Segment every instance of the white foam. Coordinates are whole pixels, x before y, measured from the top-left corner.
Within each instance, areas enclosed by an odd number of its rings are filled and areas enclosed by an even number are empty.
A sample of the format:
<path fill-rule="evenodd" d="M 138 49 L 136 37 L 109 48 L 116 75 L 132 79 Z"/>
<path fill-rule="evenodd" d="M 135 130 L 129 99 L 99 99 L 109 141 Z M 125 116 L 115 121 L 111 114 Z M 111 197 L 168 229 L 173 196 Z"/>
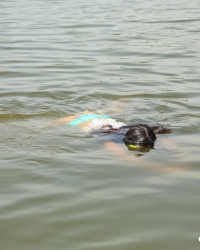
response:
<path fill-rule="evenodd" d="M 121 126 L 125 126 L 126 124 L 122 122 L 118 122 L 115 120 L 111 118 L 108 118 L 104 119 L 94 119 L 87 125 L 93 130 L 98 130 L 102 128 L 102 126 L 106 125 L 110 125 L 114 128 L 120 128 Z"/>

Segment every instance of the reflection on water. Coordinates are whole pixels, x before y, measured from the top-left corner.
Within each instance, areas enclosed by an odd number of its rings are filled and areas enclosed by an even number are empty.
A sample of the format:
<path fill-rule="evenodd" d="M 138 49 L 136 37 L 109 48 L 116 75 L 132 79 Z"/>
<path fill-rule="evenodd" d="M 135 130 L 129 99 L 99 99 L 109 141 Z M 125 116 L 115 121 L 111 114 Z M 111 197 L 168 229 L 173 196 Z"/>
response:
<path fill-rule="evenodd" d="M 150 1 L 100 1 L 92 0 L 85 2 L 80 0 L 72 1 L 54 0 L 12 1 L 0 1 L 1 22 L 0 33 L 1 56 L 0 61 L 0 147 L 1 165 L 0 245 L 2 249 L 71 249 L 164 249 L 199 249 L 199 179 L 199 135 L 200 131 L 199 66 L 200 51 L 199 40 L 199 1 L 161 1 L 156 0 Z M 155 143 L 153 151 L 142 152 L 144 161 L 167 166 L 184 166 L 188 170 L 174 173 L 158 171 L 139 166 L 114 155 L 103 144 L 109 137 L 96 138 L 78 129 L 65 126 L 58 126 L 54 121 L 59 118 L 86 110 L 110 111 L 112 117 L 127 124 L 136 121 L 153 125 L 157 122 L 173 130 L 172 134 L 162 136 L 178 146 L 180 151 L 159 141 Z M 132 157 L 138 153 L 129 150 L 119 141 L 120 147 Z M 123 99 L 124 107 L 119 113 L 114 113 L 114 107 L 120 104 Z"/>

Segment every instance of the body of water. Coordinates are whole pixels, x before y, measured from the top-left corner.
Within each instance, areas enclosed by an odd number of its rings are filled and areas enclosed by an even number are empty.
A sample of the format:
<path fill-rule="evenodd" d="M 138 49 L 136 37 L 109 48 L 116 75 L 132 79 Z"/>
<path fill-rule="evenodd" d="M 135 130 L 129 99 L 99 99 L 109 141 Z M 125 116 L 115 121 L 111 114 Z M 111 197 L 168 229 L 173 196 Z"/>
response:
<path fill-rule="evenodd" d="M 179 0 L 169 1 L 147 0 L 135 1 L 131 0 L 87 1 L 52 0 L 12 1 L 0 1 L 0 46 L 1 50 L 0 65 L 0 164 L 1 181 L 0 196 L 0 247 L 5 250 L 116 250 L 168 250 L 199 249 L 200 225 L 199 207 L 200 209 L 200 158 L 199 153 L 200 139 L 200 45 L 199 41 L 200 25 L 199 1 Z M 158 170 L 137 164 L 114 154 L 104 144 L 109 135 L 97 138 L 78 129 L 56 124 L 56 120 L 85 110 L 109 112 L 112 117 L 127 124 L 133 121 L 143 122 L 154 125 L 159 123 L 173 130 L 171 134 L 159 136 L 177 145 L 178 149 L 158 141 L 150 151 L 141 153 L 139 158 L 145 161 L 170 167 L 179 166 L 183 171 L 172 171 Z M 129 157 L 136 157 L 136 152 L 129 151 L 119 140 L 118 144 Z M 124 107 L 116 114 L 116 106 Z"/>

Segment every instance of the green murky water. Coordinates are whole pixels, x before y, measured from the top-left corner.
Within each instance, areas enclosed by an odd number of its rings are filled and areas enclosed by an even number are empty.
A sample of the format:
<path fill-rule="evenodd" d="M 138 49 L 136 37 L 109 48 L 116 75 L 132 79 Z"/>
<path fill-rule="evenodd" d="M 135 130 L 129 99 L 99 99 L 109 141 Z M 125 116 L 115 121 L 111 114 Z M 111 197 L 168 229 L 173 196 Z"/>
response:
<path fill-rule="evenodd" d="M 17 1 L 0 1 L 0 45 L 1 49 L 0 66 L 0 167 L 1 178 L 0 199 L 0 249 L 31 250 L 61 250 L 65 249 L 76 250 L 112 250 L 116 249 L 125 250 L 140 249 L 165 250 L 199 249 L 200 225 L 199 207 L 200 179 L 200 159 L 199 155 L 200 137 L 200 84 L 200 49 L 199 38 L 200 26 L 199 1 L 160 1 L 156 0 L 132 1 L 113 0 L 107 1 L 69 1 L 59 0 Z M 104 135 L 100 140 L 75 128 L 57 125 L 52 122 L 64 116 L 87 110 L 101 110 L 106 111 L 123 102 L 124 107 L 121 113 L 112 115 L 116 119 L 127 123 L 134 119 L 151 124 L 159 123 L 174 130 L 172 134 L 160 136 L 180 146 L 181 152 L 158 141 L 154 148 L 140 157 L 147 162 L 153 162 L 167 166 L 183 166 L 186 170 L 178 172 L 158 171 L 129 162 L 115 155 L 106 148 L 103 142 L 108 139 Z M 126 147 L 119 142 L 120 147 L 132 157 L 136 153 L 127 151 Z"/>

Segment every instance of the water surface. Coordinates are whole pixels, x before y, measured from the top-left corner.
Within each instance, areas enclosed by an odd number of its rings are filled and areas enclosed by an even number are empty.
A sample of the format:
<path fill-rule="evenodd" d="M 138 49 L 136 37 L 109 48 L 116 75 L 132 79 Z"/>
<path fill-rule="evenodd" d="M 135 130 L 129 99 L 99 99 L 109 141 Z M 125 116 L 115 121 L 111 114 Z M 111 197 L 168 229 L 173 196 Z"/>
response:
<path fill-rule="evenodd" d="M 199 35 L 200 28 L 199 1 L 157 1 L 124 1 L 118 0 L 102 1 L 90 0 L 86 2 L 78 0 L 72 1 L 57 0 L 19 1 L 0 1 L 0 45 L 1 49 L 0 68 L 0 168 L 1 173 L 0 236 L 0 249 L 31 250 L 39 249 L 46 250 L 121 249 L 125 250 L 140 249 L 166 250 L 199 249 L 200 225 L 199 209 L 200 205 L 199 196 L 199 161 L 200 112 L 199 81 L 200 54 Z M 60 118 L 86 110 L 109 112 L 113 118 L 123 122 L 140 121 L 153 125 L 157 122 L 173 130 L 172 134 L 160 136 L 176 144 L 182 150 L 177 150 L 158 141 L 154 148 L 140 157 L 147 162 L 154 162 L 168 167 L 179 166 L 186 170 L 177 172 L 160 171 L 135 164 L 116 156 L 104 146 L 106 135 L 98 139 L 78 129 L 58 125 L 53 122 Z M 123 144 L 118 142 L 119 146 L 133 158 L 136 152 L 129 152 Z M 114 113 L 116 105 L 125 105 L 120 113 Z"/>

